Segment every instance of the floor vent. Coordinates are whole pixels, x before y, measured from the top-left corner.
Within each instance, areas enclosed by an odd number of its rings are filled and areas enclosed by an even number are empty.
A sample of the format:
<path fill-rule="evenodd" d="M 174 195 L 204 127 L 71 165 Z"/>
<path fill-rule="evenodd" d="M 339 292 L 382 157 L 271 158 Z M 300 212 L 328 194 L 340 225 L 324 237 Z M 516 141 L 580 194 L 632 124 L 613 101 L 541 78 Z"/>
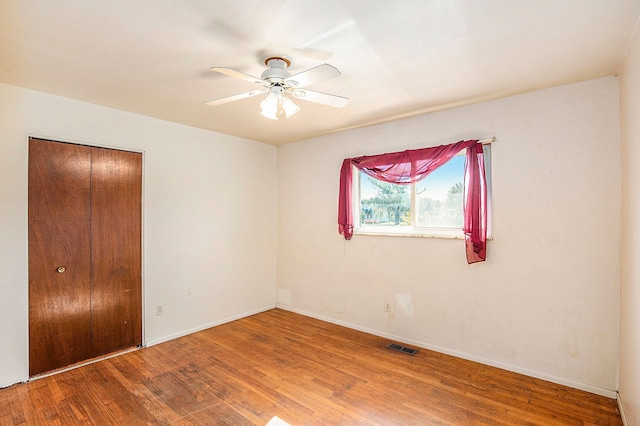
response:
<path fill-rule="evenodd" d="M 401 352 L 411 355 L 415 355 L 418 351 L 417 349 L 414 349 L 406 347 L 396 344 L 393 343 L 389 345 L 388 344 L 387 348 Z"/>

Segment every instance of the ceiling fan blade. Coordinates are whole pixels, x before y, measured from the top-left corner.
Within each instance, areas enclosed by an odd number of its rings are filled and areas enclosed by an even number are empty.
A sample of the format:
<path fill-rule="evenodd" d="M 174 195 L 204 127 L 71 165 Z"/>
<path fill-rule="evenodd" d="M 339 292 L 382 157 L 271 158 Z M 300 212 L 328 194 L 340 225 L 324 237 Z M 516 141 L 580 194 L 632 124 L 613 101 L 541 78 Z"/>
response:
<path fill-rule="evenodd" d="M 327 94 L 315 91 L 304 89 L 289 89 L 295 99 L 299 99 L 338 108 L 342 108 L 348 104 L 349 100 L 348 98 L 334 95 Z"/>
<path fill-rule="evenodd" d="M 206 104 L 212 106 L 218 105 L 234 101 L 251 97 L 264 93 L 268 92 L 268 89 L 262 89 L 260 90 L 256 90 L 240 94 L 235 95 L 207 101 Z"/>
<path fill-rule="evenodd" d="M 328 64 L 323 64 L 291 76 L 285 79 L 285 82 L 293 87 L 304 87 L 316 83 L 340 76 L 341 74 L 336 68 Z"/>
<path fill-rule="evenodd" d="M 210 70 L 230 76 L 244 80 L 250 82 L 258 84 L 267 84 L 265 81 L 259 78 L 234 70 L 230 68 L 222 67 L 211 67 Z"/>

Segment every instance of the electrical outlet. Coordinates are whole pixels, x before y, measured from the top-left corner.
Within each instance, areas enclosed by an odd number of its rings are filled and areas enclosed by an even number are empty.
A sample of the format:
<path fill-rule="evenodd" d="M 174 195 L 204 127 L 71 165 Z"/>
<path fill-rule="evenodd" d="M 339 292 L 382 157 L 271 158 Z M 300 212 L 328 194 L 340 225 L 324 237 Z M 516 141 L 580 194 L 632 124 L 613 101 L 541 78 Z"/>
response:
<path fill-rule="evenodd" d="M 163 305 L 157 305 L 156 308 L 156 315 L 158 316 L 163 315 L 164 311 Z"/>
<path fill-rule="evenodd" d="M 387 313 L 391 313 L 392 311 L 392 306 L 390 302 L 389 301 L 385 301 L 384 304 L 384 311 Z"/>

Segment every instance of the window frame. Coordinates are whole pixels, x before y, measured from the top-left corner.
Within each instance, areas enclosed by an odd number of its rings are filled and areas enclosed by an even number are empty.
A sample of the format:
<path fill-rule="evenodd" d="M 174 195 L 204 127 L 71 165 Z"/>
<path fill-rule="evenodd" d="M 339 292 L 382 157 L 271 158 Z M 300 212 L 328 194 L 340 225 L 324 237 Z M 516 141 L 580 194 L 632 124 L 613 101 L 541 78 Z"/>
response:
<path fill-rule="evenodd" d="M 416 193 L 416 183 L 407 184 L 410 189 L 410 206 L 411 226 L 381 226 L 361 225 L 360 184 L 362 172 L 354 166 L 351 166 L 353 179 L 352 201 L 352 205 L 354 217 L 354 224 L 353 235 L 364 235 L 391 236 L 432 238 L 449 239 L 466 239 L 461 227 L 422 227 L 416 226 L 416 206 L 417 202 Z M 483 143 L 486 184 L 487 188 L 487 239 L 492 239 L 491 227 L 492 219 L 492 174 L 491 143 Z M 464 156 L 466 153 L 466 149 L 462 149 L 456 156 Z"/>

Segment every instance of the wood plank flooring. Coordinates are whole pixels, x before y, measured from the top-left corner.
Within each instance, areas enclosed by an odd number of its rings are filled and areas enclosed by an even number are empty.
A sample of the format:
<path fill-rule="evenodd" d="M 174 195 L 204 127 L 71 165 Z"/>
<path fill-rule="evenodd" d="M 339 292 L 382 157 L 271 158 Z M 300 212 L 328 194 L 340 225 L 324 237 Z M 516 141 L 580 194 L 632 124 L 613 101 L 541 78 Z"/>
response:
<path fill-rule="evenodd" d="M 76 424 L 119 425 L 264 425 L 275 415 L 293 425 L 622 425 L 615 400 L 422 349 L 414 357 L 387 349 L 388 340 L 278 309 L 269 311 L 154 346 L 23 384 L 0 390 L 0 425 L 72 425 Z"/>

